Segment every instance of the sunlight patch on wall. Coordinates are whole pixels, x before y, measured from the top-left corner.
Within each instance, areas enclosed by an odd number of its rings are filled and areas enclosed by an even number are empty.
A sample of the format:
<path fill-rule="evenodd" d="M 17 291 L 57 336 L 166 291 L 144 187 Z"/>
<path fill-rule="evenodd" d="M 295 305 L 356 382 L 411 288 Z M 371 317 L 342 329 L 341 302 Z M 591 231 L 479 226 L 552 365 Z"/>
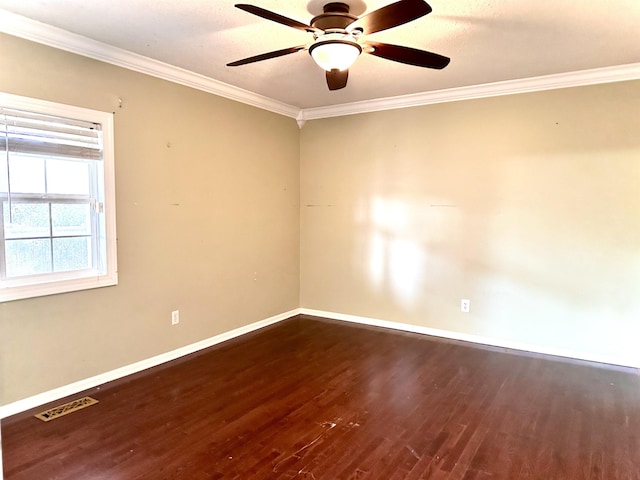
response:
<path fill-rule="evenodd" d="M 412 307 L 422 301 L 427 289 L 433 286 L 437 279 L 447 275 L 455 266 L 450 263 L 455 262 L 455 258 L 448 259 L 445 242 L 451 243 L 459 233 L 459 211 L 455 208 L 438 208 L 443 204 L 425 199 L 419 202 L 377 196 L 367 200 L 368 204 L 368 216 L 358 215 L 360 221 L 367 226 L 367 270 L 369 283 L 378 291 L 384 291 L 394 297 L 398 303 L 407 308 Z"/>
<path fill-rule="evenodd" d="M 411 204 L 393 199 L 388 199 L 381 197 L 374 197 L 371 202 L 370 215 L 370 219 L 377 230 L 386 231 L 393 234 L 405 233 L 410 224 L 411 208 Z"/>
<path fill-rule="evenodd" d="M 368 261 L 369 278 L 372 284 L 379 290 L 383 288 L 387 273 L 386 269 L 387 267 L 386 251 L 387 247 L 387 241 L 385 236 L 382 232 L 373 232 L 371 233 L 369 241 L 369 263 Z"/>

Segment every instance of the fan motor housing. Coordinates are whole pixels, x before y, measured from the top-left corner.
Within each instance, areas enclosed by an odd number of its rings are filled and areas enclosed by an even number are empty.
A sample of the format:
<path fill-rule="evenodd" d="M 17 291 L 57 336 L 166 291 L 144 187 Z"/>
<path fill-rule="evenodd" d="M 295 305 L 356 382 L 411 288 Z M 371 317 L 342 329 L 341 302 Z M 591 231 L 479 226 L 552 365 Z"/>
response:
<path fill-rule="evenodd" d="M 325 5 L 323 8 L 324 13 L 315 17 L 311 21 L 311 26 L 322 30 L 333 29 L 344 29 L 359 18 L 349 13 L 350 10 L 347 4 L 340 2 L 332 2 Z"/>

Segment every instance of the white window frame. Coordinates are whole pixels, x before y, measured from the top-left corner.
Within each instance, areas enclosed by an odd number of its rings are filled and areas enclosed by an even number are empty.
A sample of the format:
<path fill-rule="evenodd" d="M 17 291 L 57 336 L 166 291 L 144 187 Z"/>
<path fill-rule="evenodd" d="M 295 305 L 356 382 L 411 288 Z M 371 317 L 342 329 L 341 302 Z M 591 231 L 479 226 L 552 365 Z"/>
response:
<path fill-rule="evenodd" d="M 103 205 L 104 230 L 99 233 L 104 235 L 105 260 L 103 272 L 97 272 L 92 270 L 69 272 L 23 277 L 18 280 L 0 280 L 0 303 L 9 301 L 77 291 L 114 285 L 118 284 L 115 189 L 114 128 L 113 114 L 95 110 L 9 94 L 0 92 L 0 105 L 7 108 L 57 116 L 101 124 L 103 141 L 102 161 L 103 173 L 103 198 L 99 200 Z"/>

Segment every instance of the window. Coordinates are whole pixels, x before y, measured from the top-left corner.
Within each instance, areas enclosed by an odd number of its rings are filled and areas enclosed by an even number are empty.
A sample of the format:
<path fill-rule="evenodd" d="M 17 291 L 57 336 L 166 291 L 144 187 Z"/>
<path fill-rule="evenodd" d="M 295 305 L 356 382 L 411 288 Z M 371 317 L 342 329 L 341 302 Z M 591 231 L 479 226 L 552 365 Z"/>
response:
<path fill-rule="evenodd" d="M 113 118 L 112 114 L 0 93 L 0 301 L 6 301 L 117 284 L 113 140 Z"/>

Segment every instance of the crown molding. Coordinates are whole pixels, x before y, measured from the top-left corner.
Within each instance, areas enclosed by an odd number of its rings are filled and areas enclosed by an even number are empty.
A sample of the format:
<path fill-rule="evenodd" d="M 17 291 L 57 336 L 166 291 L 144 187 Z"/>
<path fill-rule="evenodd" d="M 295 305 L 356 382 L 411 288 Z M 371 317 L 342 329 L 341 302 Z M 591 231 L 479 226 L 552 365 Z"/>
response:
<path fill-rule="evenodd" d="M 412 107 L 441 103 L 499 96 L 598 84 L 640 79 L 640 63 L 630 64 L 535 77 L 454 88 L 428 92 L 322 107 L 318 107 L 301 110 L 297 118 L 298 122 L 324 118 Z"/>
<path fill-rule="evenodd" d="M 0 9 L 0 31 L 18 37 L 101 61 L 230 99 L 295 119 L 300 128 L 309 120 L 428 105 L 433 104 L 572 87 L 640 79 L 640 63 L 623 65 L 476 85 L 328 106 L 303 109 L 224 83 L 196 73 L 137 54 L 49 25 Z"/>
<path fill-rule="evenodd" d="M 205 76 L 116 47 L 49 25 L 0 9 L 0 32 L 87 57 L 175 83 L 210 93 L 296 119 L 299 113 L 299 108 L 269 98 L 210 78 Z"/>

